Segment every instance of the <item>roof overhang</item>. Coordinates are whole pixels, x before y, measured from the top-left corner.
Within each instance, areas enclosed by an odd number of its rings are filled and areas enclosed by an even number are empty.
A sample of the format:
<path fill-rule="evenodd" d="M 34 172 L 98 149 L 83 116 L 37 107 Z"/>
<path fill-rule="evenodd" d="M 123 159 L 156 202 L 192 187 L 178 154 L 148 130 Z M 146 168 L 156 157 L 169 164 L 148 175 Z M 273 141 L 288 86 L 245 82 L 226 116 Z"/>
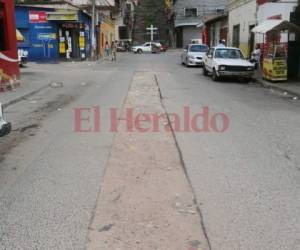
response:
<path fill-rule="evenodd" d="M 57 9 L 74 10 L 80 10 L 80 8 L 68 2 L 62 1 L 56 1 L 52 2 L 39 3 L 31 4 L 20 4 L 20 3 L 15 5 L 15 6 L 24 7 L 40 8 L 51 9 Z"/>
<path fill-rule="evenodd" d="M 254 33 L 259 33 L 264 34 L 268 32 L 275 31 L 285 31 L 296 32 L 300 32 L 300 27 L 288 21 L 284 20 L 266 20 L 264 21 L 255 27 L 251 30 Z"/>
<path fill-rule="evenodd" d="M 205 25 L 204 24 L 203 22 L 199 22 L 196 26 L 196 27 L 201 28 Z"/>
<path fill-rule="evenodd" d="M 200 23 L 198 22 L 182 22 L 178 23 L 175 23 L 175 28 L 180 27 L 198 27 L 196 26 Z"/>

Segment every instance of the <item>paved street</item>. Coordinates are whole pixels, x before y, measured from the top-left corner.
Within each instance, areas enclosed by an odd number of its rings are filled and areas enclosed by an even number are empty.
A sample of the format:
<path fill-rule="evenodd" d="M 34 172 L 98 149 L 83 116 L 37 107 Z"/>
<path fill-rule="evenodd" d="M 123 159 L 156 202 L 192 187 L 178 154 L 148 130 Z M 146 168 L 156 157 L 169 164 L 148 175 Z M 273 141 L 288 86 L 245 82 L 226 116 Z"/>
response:
<path fill-rule="evenodd" d="M 172 242 L 181 241 L 182 245 L 170 244 L 172 250 L 199 249 L 230 250 L 236 249 L 289 250 L 300 250 L 300 102 L 288 94 L 271 89 L 265 89 L 253 83 L 249 84 L 230 81 L 213 82 L 210 77 L 203 76 L 201 68 L 187 68 L 181 65 L 179 52 L 173 51 L 162 54 L 144 55 L 123 54 L 116 63 L 105 61 L 93 63 L 30 64 L 24 71 L 24 78 L 42 82 L 41 86 L 51 82 L 62 82 L 63 86 L 55 85 L 6 108 L 6 119 L 13 123 L 13 133 L 0 139 L 0 249 L 85 249 L 87 245 L 91 249 L 165 249 L 166 240 Z M 178 130 L 172 120 L 174 135 L 162 133 L 163 142 L 153 132 L 115 133 L 110 131 L 111 121 L 110 108 L 117 108 L 119 117 L 131 104 L 136 112 L 156 113 L 164 109 L 170 114 L 178 114 L 182 119 L 184 107 L 188 107 L 192 115 L 203 111 L 203 107 L 209 107 L 210 118 L 215 113 L 224 113 L 229 119 L 229 128 L 222 133 L 211 132 L 182 132 L 183 119 Z M 88 133 L 74 131 L 76 124 L 74 109 L 101 107 L 101 130 Z M 118 175 L 120 161 L 113 158 L 122 156 L 130 171 L 137 171 L 135 179 L 147 180 L 147 173 L 138 173 L 139 166 L 148 166 L 155 172 L 154 166 L 166 167 L 172 174 L 156 172 L 151 178 L 156 181 L 144 184 L 140 182 L 134 187 L 135 182 L 128 172 Z M 161 235 L 160 239 L 144 234 L 144 238 L 136 238 L 131 235 L 139 235 L 133 222 L 147 227 L 150 223 L 152 235 Z M 113 191 L 119 187 L 125 192 L 116 195 L 114 202 L 121 198 L 123 206 L 111 204 L 111 215 L 106 203 Z M 150 210 L 141 216 L 140 210 L 148 197 L 158 216 L 154 216 Z M 108 224 L 98 232 L 109 235 L 90 238 L 97 222 Z M 126 235 L 128 244 L 115 243 L 117 236 Z M 132 87 L 140 81 L 147 85 L 148 91 Z M 180 208 L 185 202 L 192 212 L 189 216 Z M 94 239 L 112 240 L 107 246 Z M 161 223 L 162 215 L 168 215 L 168 224 Z M 164 207 L 154 202 L 157 194 L 157 201 L 166 202 Z M 172 233 L 178 229 L 190 236 Z M 111 223 L 101 211 L 107 211 L 107 217 L 117 222 Z M 114 217 L 118 214 L 128 215 L 127 219 Z M 184 200 L 176 201 L 180 194 L 184 195 Z M 94 116 L 90 124 L 95 131 Z M 118 143 L 131 142 L 121 148 Z M 148 157 L 133 158 L 141 153 Z M 182 228 L 175 223 L 182 219 Z M 139 196 L 131 194 L 140 190 Z M 144 139 L 147 146 L 139 143 Z M 143 151 L 134 149 L 143 146 Z M 150 98 L 159 96 L 162 100 Z M 161 174 L 165 179 L 158 179 Z"/>

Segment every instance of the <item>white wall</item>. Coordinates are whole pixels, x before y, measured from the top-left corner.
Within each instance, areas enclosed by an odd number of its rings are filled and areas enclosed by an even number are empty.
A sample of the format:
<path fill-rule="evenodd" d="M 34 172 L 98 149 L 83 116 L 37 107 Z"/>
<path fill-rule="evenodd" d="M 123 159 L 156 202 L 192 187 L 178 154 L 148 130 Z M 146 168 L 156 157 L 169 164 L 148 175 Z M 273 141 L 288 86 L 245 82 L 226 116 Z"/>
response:
<path fill-rule="evenodd" d="M 240 24 L 240 47 L 245 55 L 248 55 L 249 51 L 248 50 L 248 44 L 250 36 L 250 32 L 249 27 L 251 25 L 255 25 L 256 23 L 256 0 L 252 0 L 242 5 L 237 7 L 230 10 L 229 13 L 229 19 L 228 46 L 232 45 L 233 26 Z"/>
<path fill-rule="evenodd" d="M 285 20 L 290 21 L 290 14 L 294 9 L 297 5 L 296 3 L 266 3 L 259 6 L 258 5 L 257 18 L 257 23 L 259 24 L 273 16 L 280 15 L 282 16 L 282 20 Z M 262 43 L 263 41 L 263 35 L 259 34 L 256 34 L 255 39 L 256 43 Z M 288 37 L 287 33 L 282 33 L 281 36 L 281 42 L 284 43 L 288 41 Z"/>
<path fill-rule="evenodd" d="M 260 23 L 263 21 L 268 19 L 269 17 L 277 15 L 282 15 L 282 19 L 285 20 L 290 20 L 290 13 L 293 12 L 294 8 L 298 5 L 295 3 L 265 3 L 265 4 L 258 6 L 257 17 L 257 22 Z"/>
<path fill-rule="evenodd" d="M 202 39 L 202 30 L 201 28 L 191 27 L 184 27 L 183 30 L 183 46 L 185 46 L 189 44 L 192 38 L 193 39 Z"/>

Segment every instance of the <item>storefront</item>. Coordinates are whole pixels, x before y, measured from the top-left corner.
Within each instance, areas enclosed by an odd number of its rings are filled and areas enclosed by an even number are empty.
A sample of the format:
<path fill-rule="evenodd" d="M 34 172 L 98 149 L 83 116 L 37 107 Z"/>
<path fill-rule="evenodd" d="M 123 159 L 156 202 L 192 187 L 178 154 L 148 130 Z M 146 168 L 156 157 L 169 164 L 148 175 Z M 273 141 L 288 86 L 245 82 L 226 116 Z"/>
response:
<path fill-rule="evenodd" d="M 270 19 L 263 22 L 251 30 L 258 36 L 261 36 L 256 38 L 262 44 L 263 66 L 263 76 L 267 79 L 273 81 L 283 81 L 287 80 L 289 74 L 288 65 L 288 40 L 290 40 L 291 34 L 300 33 L 300 27 L 285 20 L 280 20 Z"/>
<path fill-rule="evenodd" d="M 83 60 L 90 56 L 91 48 L 90 35 L 90 31 L 91 21 L 89 16 L 84 13 L 80 11 L 77 12 L 73 11 L 57 11 L 55 12 L 47 13 L 47 20 L 56 21 L 58 26 L 59 55 L 60 58 L 69 59 L 76 59 Z"/>
<path fill-rule="evenodd" d="M 82 60 L 88 57 L 90 52 L 90 17 L 82 12 L 81 10 L 63 10 L 51 8 L 45 8 L 30 6 L 16 6 L 17 27 L 24 37 L 24 41 L 18 44 L 18 47 L 23 50 L 28 51 L 28 58 L 30 61 L 67 59 Z"/>
<path fill-rule="evenodd" d="M 9 0 L 0 0 L 0 83 L 9 82 L 19 78 L 19 70 L 17 52 L 16 29 L 15 23 L 15 19 L 14 6 L 13 1 Z"/>

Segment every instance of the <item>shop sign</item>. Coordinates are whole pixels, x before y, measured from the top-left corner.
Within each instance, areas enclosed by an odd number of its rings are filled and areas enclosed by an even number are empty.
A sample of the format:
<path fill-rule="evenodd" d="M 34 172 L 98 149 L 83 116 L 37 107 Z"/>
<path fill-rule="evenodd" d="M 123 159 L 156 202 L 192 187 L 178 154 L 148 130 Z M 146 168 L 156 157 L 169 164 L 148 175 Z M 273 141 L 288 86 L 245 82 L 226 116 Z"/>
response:
<path fill-rule="evenodd" d="M 47 22 L 47 16 L 45 11 L 29 11 L 29 19 L 30 23 L 43 23 Z"/>
<path fill-rule="evenodd" d="M 64 42 L 60 42 L 59 45 L 59 51 L 61 54 L 65 54 L 66 52 L 66 47 Z"/>
<path fill-rule="evenodd" d="M 47 41 L 51 40 L 55 40 L 56 38 L 56 34 L 54 33 L 39 33 L 38 36 L 38 40 Z"/>
<path fill-rule="evenodd" d="M 80 36 L 79 39 L 79 44 L 80 50 L 84 50 L 85 46 L 85 37 L 84 36 Z"/>
<path fill-rule="evenodd" d="M 62 13 L 55 12 L 51 13 L 48 13 L 47 15 L 47 19 L 53 21 L 76 21 L 78 20 L 78 16 L 77 13 Z"/>
<path fill-rule="evenodd" d="M 263 65 L 264 71 L 263 69 L 264 75 L 264 76 L 266 79 L 275 81 L 278 80 L 287 80 L 287 64 L 286 59 L 273 59 L 268 58 L 264 59 Z"/>

